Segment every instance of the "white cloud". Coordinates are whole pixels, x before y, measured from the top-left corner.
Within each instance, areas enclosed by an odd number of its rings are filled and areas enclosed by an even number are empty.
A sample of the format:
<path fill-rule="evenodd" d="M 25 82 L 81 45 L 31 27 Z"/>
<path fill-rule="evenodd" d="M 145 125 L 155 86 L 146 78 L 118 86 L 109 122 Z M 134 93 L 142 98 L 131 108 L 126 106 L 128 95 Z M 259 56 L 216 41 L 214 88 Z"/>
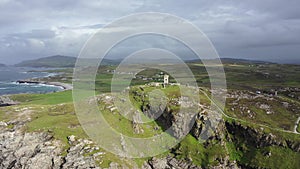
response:
<path fill-rule="evenodd" d="M 298 8 L 300 1 L 296 0 L 285 1 L 281 0 L 267 0 L 263 1 L 255 0 L 245 0 L 241 1 L 227 0 L 228 1 L 221 0 L 209 1 L 205 0 L 193 1 L 169 0 L 146 0 L 142 1 L 138 0 L 118 0 L 114 1 L 98 0 L 82 1 L 84 0 L 42 0 L 38 1 L 2 0 L 0 4 L 0 62 L 9 62 L 13 57 L 14 62 L 21 59 L 40 57 L 55 54 L 60 54 L 77 55 L 82 46 L 88 38 L 91 35 L 100 27 L 120 17 L 136 12 L 165 12 L 180 16 L 194 23 L 208 35 L 214 43 L 220 54 L 226 56 L 236 55 L 256 59 L 264 59 L 263 56 L 267 55 L 277 55 L 281 54 L 292 59 L 298 58 L 300 44 L 299 40 L 300 30 L 300 12 Z M 108 30 L 111 32 L 118 31 L 126 28 L 116 28 Z M 283 52 L 287 47 L 291 50 Z M 260 48 L 255 54 L 255 48 Z"/>

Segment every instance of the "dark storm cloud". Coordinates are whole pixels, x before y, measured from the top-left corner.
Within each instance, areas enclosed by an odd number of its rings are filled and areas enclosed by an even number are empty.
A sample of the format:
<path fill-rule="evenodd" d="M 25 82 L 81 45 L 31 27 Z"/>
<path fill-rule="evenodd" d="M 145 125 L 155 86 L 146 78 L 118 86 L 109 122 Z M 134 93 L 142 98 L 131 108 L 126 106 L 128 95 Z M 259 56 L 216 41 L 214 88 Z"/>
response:
<path fill-rule="evenodd" d="M 194 1 L 172 0 L 143 0 L 116 1 L 92 0 L 88 1 L 74 0 L 44 0 L 36 1 L 30 0 L 26 1 L 16 0 L 1 0 L 0 5 L 0 62 L 13 63 L 29 58 L 35 58 L 55 54 L 63 54 L 76 56 L 87 39 L 91 35 L 98 29 L 117 18 L 136 12 L 149 12 L 147 11 L 170 13 L 186 19 L 190 21 L 201 29 L 212 41 L 221 56 L 232 57 L 241 57 L 259 60 L 292 61 L 299 60 L 300 48 L 300 13 L 299 11 L 300 1 L 296 0 L 266 0 L 262 1 L 256 0 L 216 0 L 212 1 L 204 0 Z M 151 46 L 165 46 L 168 41 L 161 41 L 155 40 L 156 45 Z M 122 49 L 132 49 L 129 43 L 128 46 L 123 46 Z M 145 48 L 150 45 L 144 44 Z"/>

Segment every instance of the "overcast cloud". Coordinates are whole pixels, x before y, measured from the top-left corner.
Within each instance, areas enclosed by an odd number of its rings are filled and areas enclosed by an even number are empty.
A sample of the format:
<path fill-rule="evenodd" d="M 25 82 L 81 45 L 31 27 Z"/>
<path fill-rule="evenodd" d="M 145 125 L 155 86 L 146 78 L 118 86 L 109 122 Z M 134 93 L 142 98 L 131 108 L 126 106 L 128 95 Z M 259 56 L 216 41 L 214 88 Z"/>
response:
<path fill-rule="evenodd" d="M 173 14 L 188 20 L 199 27 L 210 39 L 215 46 L 221 57 L 230 57 L 293 63 L 296 62 L 300 63 L 300 12 L 299 8 L 300 4 L 300 0 L 291 0 L 287 1 L 281 0 L 203 0 L 192 1 L 180 0 L 143 0 L 116 0 L 112 1 L 102 0 L 42 0 L 36 1 L 30 0 L 26 1 L 20 0 L 0 0 L 0 63 L 13 64 L 18 62 L 24 60 L 59 54 L 64 55 L 77 56 L 85 41 L 99 28 L 122 16 L 138 12 L 161 12 Z M 132 49 L 131 43 L 123 43 L 129 45 L 121 47 L 123 50 Z M 154 42 L 163 46 L 163 42 L 170 42 L 165 40 L 159 41 L 155 40 Z M 160 46 L 155 44 L 151 46 Z M 146 43 L 144 47 L 148 47 Z"/>

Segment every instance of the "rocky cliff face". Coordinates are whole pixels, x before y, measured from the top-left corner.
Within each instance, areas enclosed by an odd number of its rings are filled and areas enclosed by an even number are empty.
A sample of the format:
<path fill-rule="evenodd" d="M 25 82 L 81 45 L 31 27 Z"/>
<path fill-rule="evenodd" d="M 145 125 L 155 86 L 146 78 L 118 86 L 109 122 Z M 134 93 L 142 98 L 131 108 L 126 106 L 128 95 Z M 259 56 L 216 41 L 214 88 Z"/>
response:
<path fill-rule="evenodd" d="M 272 134 L 273 133 L 265 133 L 262 131 L 246 126 L 241 125 L 241 124 L 236 122 L 230 123 L 226 122 L 225 125 L 228 132 L 233 135 L 238 137 L 247 138 L 245 141 L 246 141 L 246 143 L 254 146 L 258 148 L 275 145 L 278 146 L 289 148 L 296 152 L 300 152 L 300 142 L 297 142 L 278 137 L 277 136 Z"/>

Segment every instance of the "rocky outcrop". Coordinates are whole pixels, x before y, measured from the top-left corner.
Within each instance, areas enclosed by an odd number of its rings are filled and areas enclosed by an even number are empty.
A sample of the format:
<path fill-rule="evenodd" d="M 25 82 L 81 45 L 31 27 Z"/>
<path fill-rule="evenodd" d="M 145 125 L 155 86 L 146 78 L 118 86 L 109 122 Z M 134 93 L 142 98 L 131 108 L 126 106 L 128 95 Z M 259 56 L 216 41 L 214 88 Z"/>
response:
<path fill-rule="evenodd" d="M 2 126 L 0 132 L 0 168 L 35 168 L 39 169 L 44 168 L 59 168 L 63 161 L 63 158 L 59 155 L 61 151 L 61 146 L 60 142 L 53 140 L 52 136 L 46 133 L 23 133 L 21 128 L 12 129 L 8 129 Z"/>
<path fill-rule="evenodd" d="M 287 147 L 291 149 L 296 152 L 300 152 L 300 142 L 290 141 L 272 134 L 273 133 L 265 133 L 262 131 L 246 126 L 240 125 L 242 124 L 235 122 L 231 122 L 233 123 L 226 122 L 225 124 L 228 132 L 236 137 L 248 138 L 244 140 L 249 144 L 254 146 L 258 148 L 268 146 L 275 145 L 283 147 Z"/>
<path fill-rule="evenodd" d="M 173 157 L 169 156 L 168 156 L 164 158 L 158 158 L 154 157 L 150 160 L 147 163 L 146 161 L 142 167 L 142 169 L 202 169 L 202 167 L 194 165 L 190 161 L 184 160 L 179 160 Z M 223 168 L 230 169 L 239 169 L 239 168 L 236 163 L 228 163 L 224 164 L 221 164 L 217 166 L 212 166 L 207 168 L 214 169 L 225 169 Z"/>
<path fill-rule="evenodd" d="M 0 107 L 5 106 L 9 106 L 18 104 L 18 103 L 13 101 L 9 98 L 5 96 L 0 96 Z"/>
<path fill-rule="evenodd" d="M 24 131 L 23 124 L 26 122 L 22 122 L 9 122 L 8 123 L 2 122 L 0 124 L 0 168 L 5 168 L 10 169 L 14 168 L 35 169 L 69 168 L 97 168 L 95 163 L 94 156 L 86 157 L 83 155 L 85 151 L 88 151 L 88 149 L 84 148 L 86 145 L 86 141 L 79 141 L 71 145 L 67 152 L 67 156 L 62 156 L 63 149 L 63 145 L 59 140 L 55 140 L 50 133 L 44 132 L 35 132 L 29 133 Z M 9 129 L 7 125 L 14 125 L 13 129 Z"/>
<path fill-rule="evenodd" d="M 190 162 L 183 160 L 179 160 L 173 157 L 170 156 L 163 158 L 153 158 L 147 162 L 146 161 L 142 167 L 142 169 L 201 169 L 201 167 L 194 165 Z"/>
<path fill-rule="evenodd" d="M 71 146 L 67 151 L 67 155 L 63 158 L 64 162 L 61 165 L 62 168 L 83 168 L 81 169 L 90 168 L 100 168 L 96 166 L 95 159 L 98 157 L 96 156 L 100 153 L 93 155 L 95 156 L 84 156 L 85 153 L 89 153 L 95 150 L 99 150 L 99 148 L 95 146 L 92 146 L 93 142 L 90 141 L 85 139 L 76 139 L 75 136 L 72 135 L 68 137 L 69 143 Z"/>

